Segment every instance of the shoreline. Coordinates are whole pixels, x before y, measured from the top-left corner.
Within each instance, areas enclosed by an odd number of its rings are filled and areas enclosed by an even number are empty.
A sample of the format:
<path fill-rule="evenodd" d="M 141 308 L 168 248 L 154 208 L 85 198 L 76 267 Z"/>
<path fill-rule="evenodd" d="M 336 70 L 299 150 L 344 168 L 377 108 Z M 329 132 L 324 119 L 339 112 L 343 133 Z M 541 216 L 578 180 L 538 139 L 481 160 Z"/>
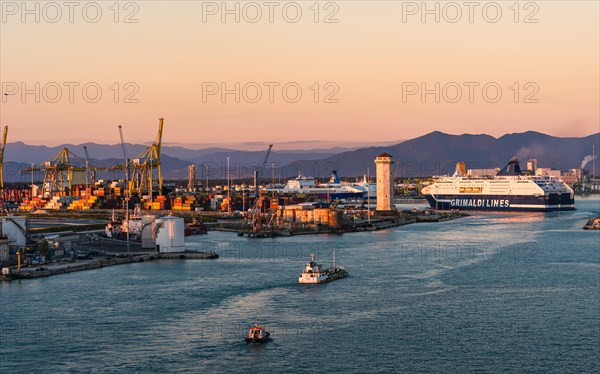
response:
<path fill-rule="evenodd" d="M 219 255 L 213 252 L 188 252 L 166 253 L 153 253 L 144 252 L 136 254 L 136 253 L 124 255 L 120 254 L 113 256 L 88 260 L 79 260 L 75 262 L 66 264 L 57 263 L 46 265 L 41 265 L 35 268 L 30 267 L 22 269 L 21 272 L 8 274 L 0 274 L 0 281 L 8 281 L 24 279 L 34 279 L 69 273 L 102 268 L 111 266 L 164 259 L 168 260 L 179 259 L 201 259 L 206 260 L 219 258 Z"/>
<path fill-rule="evenodd" d="M 11 274 L 0 274 L 0 281 L 8 281 L 24 279 L 34 279 L 81 271 L 97 269 L 110 266 L 165 259 L 171 260 L 194 259 L 201 259 L 206 260 L 220 258 L 216 252 L 184 252 L 162 253 L 139 251 L 138 246 L 142 243 L 132 242 L 130 244 L 135 247 L 134 251 L 128 253 L 120 251 L 116 251 L 101 257 L 89 259 L 80 259 L 66 263 L 56 262 L 45 265 L 23 268 L 18 273 L 11 267 Z M 244 230 L 239 227 L 223 227 L 223 223 L 218 227 L 212 227 L 210 231 L 221 231 L 235 233 L 239 236 L 245 236 L 249 238 L 268 238 L 326 234 L 341 235 L 346 233 L 378 231 L 411 224 L 420 223 L 443 222 L 454 220 L 469 215 L 461 212 L 436 213 L 428 216 L 406 213 L 402 217 L 396 216 L 385 216 L 375 217 L 369 222 L 362 222 L 356 225 L 339 228 L 323 227 L 292 229 L 284 229 L 269 231 L 255 232 L 248 230 Z M 121 241 L 113 240 L 89 241 L 78 244 L 89 249 L 100 246 L 112 246 L 113 250 L 124 245 Z"/>

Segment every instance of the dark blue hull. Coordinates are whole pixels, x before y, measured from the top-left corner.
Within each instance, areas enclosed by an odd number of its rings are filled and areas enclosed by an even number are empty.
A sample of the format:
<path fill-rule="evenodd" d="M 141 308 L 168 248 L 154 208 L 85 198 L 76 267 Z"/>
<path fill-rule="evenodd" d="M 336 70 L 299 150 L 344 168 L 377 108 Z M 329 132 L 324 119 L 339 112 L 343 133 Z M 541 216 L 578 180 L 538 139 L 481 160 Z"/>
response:
<path fill-rule="evenodd" d="M 530 196 L 526 195 L 518 196 L 482 195 L 473 195 L 462 194 L 460 195 L 425 195 L 431 207 L 438 210 L 454 210 L 501 211 L 543 211 L 574 210 L 575 206 L 574 197 L 569 194 L 550 194 L 546 196 Z"/>

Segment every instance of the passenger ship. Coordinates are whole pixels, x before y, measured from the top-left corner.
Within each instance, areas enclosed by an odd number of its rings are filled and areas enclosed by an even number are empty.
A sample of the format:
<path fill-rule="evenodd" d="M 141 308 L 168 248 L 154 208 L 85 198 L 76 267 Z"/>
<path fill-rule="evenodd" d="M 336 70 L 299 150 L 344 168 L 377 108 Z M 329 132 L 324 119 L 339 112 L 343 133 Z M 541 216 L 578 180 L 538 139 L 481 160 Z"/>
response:
<path fill-rule="evenodd" d="M 561 180 L 547 175 L 541 176 L 526 175 L 521 171 L 518 160 L 513 159 L 495 177 L 467 177 L 464 163 L 458 163 L 453 176 L 437 178 L 433 184 L 423 188 L 422 193 L 427 199 L 431 207 L 438 210 L 450 210 L 454 209 L 463 210 L 520 211 L 540 211 L 575 210 L 574 194 L 573 190 Z"/>
<path fill-rule="evenodd" d="M 313 177 L 308 177 L 301 174 L 296 178 L 290 179 L 282 189 L 267 189 L 267 191 L 274 191 L 285 194 L 301 194 L 322 199 L 328 199 L 339 200 L 355 198 L 362 198 L 367 196 L 367 191 L 364 187 L 357 185 L 342 184 L 340 181 L 336 170 L 333 170 L 331 178 L 327 184 L 318 185 Z"/>

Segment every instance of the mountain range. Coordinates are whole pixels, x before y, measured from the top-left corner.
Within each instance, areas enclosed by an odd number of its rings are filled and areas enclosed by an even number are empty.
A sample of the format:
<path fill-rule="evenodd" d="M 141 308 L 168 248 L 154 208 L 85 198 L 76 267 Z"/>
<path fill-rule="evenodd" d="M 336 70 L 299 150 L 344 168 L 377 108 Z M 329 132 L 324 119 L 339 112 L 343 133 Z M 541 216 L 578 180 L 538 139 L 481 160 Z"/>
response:
<path fill-rule="evenodd" d="M 370 175 L 374 174 L 374 158 L 384 152 L 393 156 L 395 160 L 400 162 L 396 170 L 396 176 L 411 177 L 450 174 L 454 172 L 456 163 L 461 161 L 466 163 L 468 168 L 492 168 L 505 166 L 510 159 L 517 158 L 522 161 L 535 158 L 539 167 L 544 167 L 563 170 L 581 167 L 584 159 L 592 153 L 594 143 L 597 156 L 600 149 L 600 133 L 578 138 L 562 138 L 531 131 L 522 133 L 507 134 L 497 138 L 483 134 L 450 135 L 437 131 L 388 147 L 373 147 L 340 153 L 318 160 L 300 160 L 295 163 L 300 170 L 313 170 L 323 176 L 331 169 L 339 170 L 341 175 L 350 176 L 359 176 L 365 174 L 370 168 Z M 596 175 L 599 175 L 600 162 L 596 162 Z M 591 170 L 592 163 L 590 162 L 584 167 Z"/>
<path fill-rule="evenodd" d="M 498 138 L 483 134 L 471 134 L 453 135 L 436 131 L 431 133 L 393 145 L 361 148 L 345 148 L 278 151 L 276 143 L 269 158 L 268 167 L 262 174 L 271 176 L 271 167 L 277 176 L 286 179 L 300 174 L 322 177 L 329 176 L 332 170 L 338 170 L 340 175 L 349 177 L 375 174 L 374 158 L 383 152 L 390 153 L 398 163 L 395 167 L 396 176 L 411 177 L 453 173 L 456 161 L 466 162 L 468 168 L 485 168 L 502 167 L 512 158 L 518 158 L 523 161 L 535 157 L 538 161 L 538 166 L 564 170 L 581 167 L 583 159 L 592 154 L 592 144 L 596 145 L 596 155 L 600 150 L 600 133 L 578 138 L 572 137 L 556 137 L 532 131 L 504 135 Z M 197 178 L 204 179 L 206 168 L 210 178 L 226 179 L 226 157 L 230 155 L 230 171 L 233 178 L 251 177 L 256 165 L 262 163 L 266 150 L 250 151 L 213 147 L 201 149 L 190 149 L 183 146 L 163 146 L 161 155 L 163 175 L 170 179 L 187 179 L 187 167 L 193 163 L 197 165 Z M 83 146 L 88 148 L 91 165 L 102 167 L 123 163 L 121 144 L 108 145 L 92 143 L 78 144 L 67 144 L 55 147 L 28 145 L 22 142 L 6 144 L 5 155 L 5 180 L 10 181 L 9 175 L 34 163 L 39 164 L 49 159 L 65 146 L 82 160 L 86 159 Z M 132 158 L 146 149 L 146 144 L 125 144 L 128 157 Z M 596 175 L 600 174 L 600 162 L 596 162 Z M 103 178 L 115 177 L 107 171 Z M 592 163 L 586 164 L 586 169 L 591 169 Z M 12 179 L 22 180 L 23 176 Z"/>

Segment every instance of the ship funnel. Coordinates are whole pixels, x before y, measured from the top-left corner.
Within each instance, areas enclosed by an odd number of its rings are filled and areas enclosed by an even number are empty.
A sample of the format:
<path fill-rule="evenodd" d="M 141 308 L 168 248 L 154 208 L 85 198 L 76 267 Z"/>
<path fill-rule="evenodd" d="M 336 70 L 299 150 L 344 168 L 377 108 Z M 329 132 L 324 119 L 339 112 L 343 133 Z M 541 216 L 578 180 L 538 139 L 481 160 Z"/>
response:
<path fill-rule="evenodd" d="M 340 181 L 337 172 L 337 170 L 332 170 L 332 175 L 330 181 L 329 179 L 329 184 L 340 184 Z"/>
<path fill-rule="evenodd" d="M 500 171 L 498 175 L 502 176 L 521 175 L 523 174 L 520 168 L 519 160 L 515 158 L 516 159 L 511 159 L 507 165 Z"/>

